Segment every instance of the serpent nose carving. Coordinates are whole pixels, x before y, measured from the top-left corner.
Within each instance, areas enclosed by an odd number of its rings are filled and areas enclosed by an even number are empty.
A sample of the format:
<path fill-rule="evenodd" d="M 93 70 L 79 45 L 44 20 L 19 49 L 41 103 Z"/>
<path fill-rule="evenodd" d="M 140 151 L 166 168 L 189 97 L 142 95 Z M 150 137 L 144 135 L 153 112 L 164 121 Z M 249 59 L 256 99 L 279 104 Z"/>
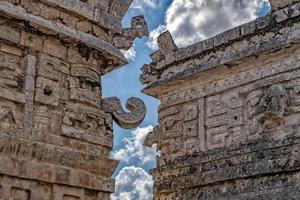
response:
<path fill-rule="evenodd" d="M 111 97 L 103 99 L 102 106 L 104 111 L 112 114 L 113 118 L 118 125 L 123 128 L 128 129 L 134 128 L 136 127 L 144 120 L 146 112 L 146 107 L 144 103 L 141 99 L 134 97 L 129 98 L 126 103 L 126 107 L 129 111 L 130 112 L 125 111 L 122 107 L 121 100 L 117 97 Z"/>

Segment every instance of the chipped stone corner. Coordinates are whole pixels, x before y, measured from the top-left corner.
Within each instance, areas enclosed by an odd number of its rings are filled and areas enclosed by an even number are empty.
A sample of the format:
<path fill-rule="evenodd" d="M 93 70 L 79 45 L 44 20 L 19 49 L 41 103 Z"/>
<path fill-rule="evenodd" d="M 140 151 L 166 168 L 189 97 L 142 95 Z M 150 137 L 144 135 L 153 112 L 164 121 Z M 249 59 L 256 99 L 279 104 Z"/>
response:
<path fill-rule="evenodd" d="M 160 100 L 161 104 L 159 108 L 159 125 L 146 138 L 144 145 L 149 146 L 156 144 L 161 153 L 157 160 L 157 168 L 151 171 L 154 178 L 154 199 L 286 199 L 290 200 L 299 198 L 299 186 L 300 166 L 298 162 L 299 157 L 300 131 L 300 24 L 299 0 L 270 0 L 272 10 L 268 15 L 220 34 L 214 37 L 184 48 L 177 48 L 169 32 L 163 33 L 158 39 L 159 50 L 151 54 L 152 62 L 143 66 L 140 80 L 145 86 L 143 92 Z"/>

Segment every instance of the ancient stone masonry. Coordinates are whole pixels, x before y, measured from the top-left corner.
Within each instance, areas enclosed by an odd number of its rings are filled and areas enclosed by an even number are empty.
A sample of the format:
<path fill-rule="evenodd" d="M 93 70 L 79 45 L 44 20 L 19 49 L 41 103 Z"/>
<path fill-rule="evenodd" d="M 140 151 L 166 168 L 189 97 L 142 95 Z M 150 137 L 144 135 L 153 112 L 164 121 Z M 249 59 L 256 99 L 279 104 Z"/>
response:
<path fill-rule="evenodd" d="M 138 125 L 143 119 L 145 115 L 145 106 L 143 102 L 136 98 L 129 99 L 127 105 L 130 112 L 124 111 L 117 97 L 102 99 L 101 82 L 99 77 L 127 63 L 126 59 L 120 51 L 130 48 L 135 38 L 144 36 L 148 34 L 146 23 L 142 16 L 132 18 L 131 28 L 122 28 L 121 21 L 125 13 L 133 1 L 130 0 L 0 0 L 0 200 L 106 200 L 114 190 L 114 180 L 110 178 L 119 161 L 109 159 L 109 154 L 113 145 L 113 132 L 112 125 L 113 119 L 124 128 L 131 128 Z"/>
<path fill-rule="evenodd" d="M 162 102 L 159 108 L 159 124 L 152 133 L 147 136 L 145 144 L 149 146 L 157 142 L 161 155 L 157 159 L 158 167 L 152 171 L 155 182 L 155 199 L 159 200 L 172 199 L 228 199 L 233 200 L 256 199 L 300 199 L 300 61 L 300 2 L 296 0 L 271 0 L 272 10 L 268 15 L 186 48 L 177 48 L 169 32 L 164 33 L 158 38 L 159 50 L 151 55 L 153 62 L 143 66 L 141 80 L 146 86 L 143 92 L 157 98 Z"/>

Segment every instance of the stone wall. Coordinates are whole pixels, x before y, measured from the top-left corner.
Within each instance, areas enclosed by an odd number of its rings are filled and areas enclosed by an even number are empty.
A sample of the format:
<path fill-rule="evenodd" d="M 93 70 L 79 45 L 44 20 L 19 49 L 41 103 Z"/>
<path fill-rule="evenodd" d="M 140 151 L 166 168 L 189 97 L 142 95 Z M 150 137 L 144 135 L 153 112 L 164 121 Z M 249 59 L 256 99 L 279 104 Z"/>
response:
<path fill-rule="evenodd" d="M 114 192 L 114 181 L 111 177 L 119 161 L 109 159 L 109 154 L 113 145 L 113 130 L 112 123 L 114 118 L 123 128 L 131 128 L 138 125 L 143 119 L 145 115 L 145 106 L 142 101 L 136 98 L 129 99 L 128 103 L 132 112 L 125 112 L 117 98 L 102 99 L 101 76 L 127 63 L 119 49 L 128 49 L 135 38 L 147 35 L 146 23 L 141 16 L 133 18 L 131 28 L 121 28 L 121 21 L 132 1 L 109 0 L 104 1 L 56 0 L 8 0 L 0 2 L 0 200 L 31 200 L 101 200 L 109 199 L 110 193 Z"/>
<path fill-rule="evenodd" d="M 300 132 L 300 4 L 295 1 L 271 1 L 273 8 L 269 15 L 230 30 L 215 37 L 178 50 L 169 32 L 163 33 L 158 40 L 160 49 L 151 55 L 153 62 L 142 68 L 141 81 L 146 84 L 145 93 L 159 99 L 161 103 L 159 110 L 159 124 L 147 138 L 145 144 L 149 146 L 157 142 L 161 155 L 157 158 L 158 166 L 152 172 L 155 182 L 155 200 L 174 199 L 296 199 L 300 199 L 300 154 L 299 150 Z"/>

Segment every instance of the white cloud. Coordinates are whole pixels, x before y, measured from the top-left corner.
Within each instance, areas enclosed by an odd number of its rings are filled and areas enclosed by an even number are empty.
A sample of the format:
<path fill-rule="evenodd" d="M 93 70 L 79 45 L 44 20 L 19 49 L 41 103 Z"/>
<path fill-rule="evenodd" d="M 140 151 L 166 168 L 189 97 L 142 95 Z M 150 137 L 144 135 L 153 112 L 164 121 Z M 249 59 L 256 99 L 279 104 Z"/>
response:
<path fill-rule="evenodd" d="M 143 11 L 147 8 L 156 8 L 159 4 L 159 0 L 134 0 L 133 4 L 131 6 L 132 9 L 134 9 L 138 10 Z"/>
<path fill-rule="evenodd" d="M 157 50 L 158 48 L 157 39 L 160 34 L 167 30 L 166 26 L 164 25 L 160 25 L 159 27 L 150 32 L 149 37 L 149 39 L 147 43 L 146 43 L 149 48 L 153 50 Z"/>
<path fill-rule="evenodd" d="M 121 50 L 121 51 L 125 57 L 126 59 L 130 60 L 134 60 L 136 56 L 135 46 L 134 45 L 127 51 Z"/>
<path fill-rule="evenodd" d="M 126 167 L 122 169 L 119 173 L 116 178 L 116 189 L 115 193 L 111 195 L 111 199 L 114 200 L 151 200 L 153 197 L 153 183 L 152 176 L 148 174 L 141 168 L 140 168 L 132 166 L 130 167 Z"/>
<path fill-rule="evenodd" d="M 148 133 L 152 131 L 153 130 L 153 126 L 147 126 L 149 127 L 142 128 L 138 128 L 134 131 L 132 133 L 131 137 L 127 138 L 126 137 L 123 141 L 125 145 L 124 148 L 123 148 L 112 153 L 112 158 L 118 160 L 128 163 L 132 161 L 138 162 L 142 164 L 148 164 L 156 160 L 157 151 L 156 153 L 156 148 L 155 144 L 152 148 L 144 147 L 143 143 Z"/>
<path fill-rule="evenodd" d="M 165 26 L 171 33 L 176 43 L 179 47 L 183 47 L 211 37 L 215 35 L 231 28 L 253 20 L 257 17 L 257 11 L 261 9 L 268 0 L 173 0 L 165 15 Z M 150 33 L 155 37 L 150 37 L 149 44 L 148 46 L 153 49 L 158 48 L 153 42 L 158 36 L 156 33 L 160 31 L 162 26 Z"/>

